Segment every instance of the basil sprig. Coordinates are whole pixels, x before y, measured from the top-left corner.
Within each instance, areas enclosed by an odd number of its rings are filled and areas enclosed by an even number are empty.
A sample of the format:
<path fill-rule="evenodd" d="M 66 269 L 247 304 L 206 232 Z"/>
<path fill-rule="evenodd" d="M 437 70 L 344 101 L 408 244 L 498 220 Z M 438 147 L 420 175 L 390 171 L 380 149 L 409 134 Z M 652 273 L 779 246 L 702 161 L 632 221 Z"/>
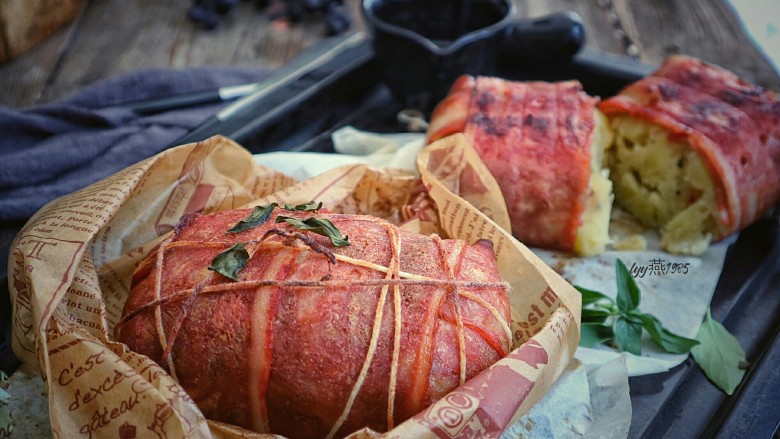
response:
<path fill-rule="evenodd" d="M 706 317 L 694 340 L 673 333 L 664 327 L 657 317 L 640 311 L 641 291 L 622 260 L 617 259 L 615 264 L 617 291 L 616 301 L 600 292 L 577 286 L 574 287 L 582 294 L 582 317 L 580 346 L 589 347 L 599 343 L 608 343 L 624 351 L 641 356 L 641 336 L 643 330 L 647 332 L 654 343 L 666 352 L 676 354 L 691 353 L 694 359 L 709 379 L 728 394 L 732 394 L 744 375 L 745 354 L 735 337 L 716 321 L 712 320 L 709 309 Z"/>
<path fill-rule="evenodd" d="M 273 211 L 278 205 L 277 203 L 272 203 L 268 205 L 255 206 L 250 214 L 245 218 L 236 223 L 232 228 L 227 231 L 229 233 L 236 233 L 251 229 L 265 223 L 270 217 Z"/>
<path fill-rule="evenodd" d="M 300 204 L 293 206 L 288 203 L 285 203 L 284 209 L 289 211 L 310 212 L 315 212 L 319 211 L 322 207 L 323 203 L 321 202 L 309 201 L 311 202 Z"/>
<path fill-rule="evenodd" d="M 249 256 L 244 243 L 237 243 L 228 249 L 218 254 L 212 261 L 208 269 L 215 271 L 220 274 L 233 280 L 238 280 L 238 274 L 247 264 Z"/>
<path fill-rule="evenodd" d="M 279 215 L 276 219 L 277 224 L 278 223 L 284 222 L 304 231 L 309 231 L 328 237 L 333 245 L 337 247 L 347 246 L 349 245 L 348 236 L 342 236 L 340 232 L 331 221 L 322 218 L 312 217 L 303 220 L 296 218 Z"/>
<path fill-rule="evenodd" d="M 237 222 L 232 228 L 227 231 L 229 233 L 237 233 L 257 227 L 267 222 L 276 207 L 280 207 L 276 202 L 265 205 L 255 206 L 250 214 L 245 218 Z M 294 205 L 285 202 L 283 209 L 288 211 L 309 212 L 317 212 L 322 208 L 323 202 L 309 201 L 311 202 Z"/>
<path fill-rule="evenodd" d="M 301 230 L 314 232 L 329 238 L 335 247 L 349 246 L 348 237 L 342 235 L 332 222 L 326 219 L 312 217 L 302 220 L 287 216 L 277 215 L 276 223 L 285 222 Z M 217 255 L 212 261 L 208 269 L 215 271 L 233 280 L 238 280 L 238 274 L 247 264 L 249 255 L 245 248 L 246 243 L 238 243 Z M 239 233 L 260 226 L 269 220 L 275 208 L 279 207 L 278 202 L 254 207 L 251 213 L 245 218 L 239 221 L 225 233 Z M 311 202 L 294 205 L 285 202 L 283 209 L 288 211 L 305 212 L 318 212 L 322 207 L 322 202 L 309 201 Z"/>

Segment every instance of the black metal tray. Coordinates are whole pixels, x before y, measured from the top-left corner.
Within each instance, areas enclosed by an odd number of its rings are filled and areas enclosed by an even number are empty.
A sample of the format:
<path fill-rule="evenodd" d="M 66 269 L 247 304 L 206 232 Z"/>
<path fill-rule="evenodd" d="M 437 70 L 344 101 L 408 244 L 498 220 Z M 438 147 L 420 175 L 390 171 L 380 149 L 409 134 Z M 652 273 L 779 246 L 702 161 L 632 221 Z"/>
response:
<path fill-rule="evenodd" d="M 743 231 L 729 249 L 711 305 L 713 317 L 724 324 L 739 340 L 745 349 L 750 366 L 743 382 L 732 396 L 727 396 L 708 381 L 691 358 L 667 373 L 629 378 L 633 415 L 629 438 L 688 438 L 707 437 L 769 438 L 778 435 L 780 426 L 780 270 L 780 207 L 772 214 Z M 344 46 L 343 41 L 330 41 L 300 57 L 269 80 L 269 85 L 256 99 L 249 99 L 240 114 L 225 120 L 217 120 L 178 140 L 177 144 L 203 139 L 217 133 L 231 137 L 254 153 L 285 150 L 331 152 L 330 133 L 345 125 L 378 132 L 398 132 L 407 129 L 396 117 L 401 109 L 383 84 L 368 40 L 364 38 Z M 500 75 L 509 79 L 580 80 L 588 93 L 604 97 L 610 96 L 629 83 L 651 72 L 653 67 L 622 57 L 585 49 L 570 61 L 556 64 L 508 62 L 501 66 Z M 13 370 L 17 364 L 10 350 L 10 311 L 6 278 L 0 278 L 0 309 L 4 323 L 4 341 L 0 348 L 0 369 Z M 4 276 L 8 249 L 13 232 L 19 225 L 2 225 L 0 244 L 0 276 Z M 323 62 L 322 53 L 339 48 Z"/>

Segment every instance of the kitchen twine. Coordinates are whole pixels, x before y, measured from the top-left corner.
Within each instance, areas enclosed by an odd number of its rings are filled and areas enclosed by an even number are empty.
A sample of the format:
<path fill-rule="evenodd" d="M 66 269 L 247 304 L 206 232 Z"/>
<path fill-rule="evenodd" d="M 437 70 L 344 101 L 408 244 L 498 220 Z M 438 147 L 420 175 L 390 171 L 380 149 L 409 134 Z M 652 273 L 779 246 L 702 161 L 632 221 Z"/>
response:
<path fill-rule="evenodd" d="M 466 382 L 465 330 L 460 304 L 460 298 L 471 300 L 489 311 L 502 327 L 508 342 L 501 357 L 511 351 L 512 335 L 509 324 L 494 306 L 467 290 L 501 288 L 507 290 L 510 286 L 505 282 L 484 282 L 462 281 L 456 279 L 467 243 L 461 242 L 454 248 L 452 256 L 447 254 L 439 237 L 433 235 L 440 259 L 447 274 L 448 279 L 438 279 L 400 271 L 401 241 L 399 229 L 386 221 L 376 218 L 368 218 L 361 221 L 369 221 L 382 226 L 390 238 L 392 255 L 387 267 L 367 261 L 333 253 L 323 255 L 335 261 L 370 269 L 385 274 L 384 279 L 350 279 L 307 281 L 244 280 L 214 285 L 209 285 L 218 274 L 213 272 L 196 286 L 162 296 L 162 277 L 166 250 L 181 246 L 203 246 L 226 248 L 224 243 L 189 241 L 175 241 L 173 234 L 160 244 L 156 252 L 153 271 L 155 288 L 154 300 L 138 307 L 123 317 L 117 324 L 115 330 L 136 316 L 153 308 L 159 343 L 164 351 L 162 357 L 172 377 L 178 382 L 172 354 L 176 336 L 198 295 L 224 293 L 270 286 L 282 289 L 294 287 L 341 287 L 352 286 L 381 287 L 380 295 L 375 312 L 369 345 L 361 370 L 353 386 L 341 415 L 333 426 L 327 438 L 332 439 L 348 417 L 357 396 L 365 381 L 378 344 L 387 295 L 392 287 L 393 312 L 394 318 L 392 361 L 388 387 L 387 416 L 388 431 L 394 427 L 393 414 L 399 357 L 402 320 L 401 311 L 401 285 L 440 286 L 453 296 L 458 339 L 460 385 Z M 330 252 L 327 248 L 299 233 L 273 229 L 278 233 L 267 233 L 260 239 L 247 242 L 247 250 L 251 256 L 261 249 L 268 250 L 291 247 L 299 251 Z M 181 318 L 176 321 L 168 335 L 164 329 L 162 315 L 162 305 L 183 302 Z M 298 244 L 292 246 L 284 240 L 295 238 L 304 241 L 304 245 Z M 457 261 L 454 265 L 450 264 L 450 258 Z"/>

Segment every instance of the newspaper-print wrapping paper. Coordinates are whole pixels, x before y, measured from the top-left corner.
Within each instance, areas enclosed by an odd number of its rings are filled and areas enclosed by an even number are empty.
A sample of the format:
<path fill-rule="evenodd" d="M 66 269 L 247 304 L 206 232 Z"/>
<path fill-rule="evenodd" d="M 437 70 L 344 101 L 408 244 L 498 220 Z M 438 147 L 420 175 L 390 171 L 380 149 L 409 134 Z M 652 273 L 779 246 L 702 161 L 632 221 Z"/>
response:
<path fill-rule="evenodd" d="M 473 241 L 483 236 L 494 241 L 502 277 L 512 285 L 511 298 L 515 349 L 509 355 L 420 414 L 382 435 L 388 437 L 494 437 L 540 400 L 572 358 L 579 339 L 580 298 L 576 290 L 493 221 L 505 221 L 501 206 L 488 189 L 496 184 L 462 137 L 447 138 L 424 149 L 418 158 L 423 185 L 433 202 L 421 195 L 419 177 L 405 171 L 379 170 L 363 165 L 347 165 L 298 183 L 288 176 L 253 163 L 250 153 L 226 138 L 215 137 L 205 141 L 170 149 L 82 190 L 52 202 L 35 214 L 15 238 L 9 258 L 9 282 L 13 311 L 13 349 L 23 362 L 37 367 L 46 384 L 53 437 L 262 437 L 237 427 L 206 420 L 187 394 L 159 365 L 112 340 L 113 325 L 119 320 L 135 265 L 170 232 L 183 214 L 197 211 L 210 212 L 277 201 L 295 203 L 317 199 L 334 211 L 371 214 L 397 222 L 410 214 L 416 217 L 404 226 L 430 229 L 439 222 L 444 235 Z M 380 434 L 366 430 L 354 433 L 351 437 L 376 437 Z"/>

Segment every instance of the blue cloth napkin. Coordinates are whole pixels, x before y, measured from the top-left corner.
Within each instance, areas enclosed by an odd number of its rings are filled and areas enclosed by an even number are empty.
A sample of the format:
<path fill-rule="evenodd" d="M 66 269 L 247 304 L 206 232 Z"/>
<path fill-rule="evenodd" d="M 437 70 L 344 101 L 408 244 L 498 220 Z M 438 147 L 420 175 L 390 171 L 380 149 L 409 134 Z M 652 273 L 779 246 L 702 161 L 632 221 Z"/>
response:
<path fill-rule="evenodd" d="M 247 67 L 206 67 L 180 70 L 168 69 L 145 70 L 97 82 L 62 100 L 21 110 L 0 106 L 0 221 L 27 219 L 48 201 L 77 190 L 159 152 L 224 107 L 225 103 L 216 103 L 150 115 L 139 115 L 129 110 L 110 107 L 121 103 L 216 89 L 220 87 L 261 81 L 269 71 Z"/>

